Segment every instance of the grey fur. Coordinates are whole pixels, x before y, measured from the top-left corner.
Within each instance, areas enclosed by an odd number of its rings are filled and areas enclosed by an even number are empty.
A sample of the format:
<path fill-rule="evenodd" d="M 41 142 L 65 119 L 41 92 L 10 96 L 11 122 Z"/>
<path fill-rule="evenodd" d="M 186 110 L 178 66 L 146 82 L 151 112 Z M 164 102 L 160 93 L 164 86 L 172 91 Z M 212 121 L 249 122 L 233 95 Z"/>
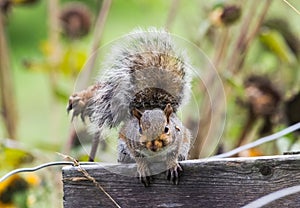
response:
<path fill-rule="evenodd" d="M 131 118 L 131 109 L 136 108 L 142 110 L 158 108 L 163 109 L 170 102 L 175 112 L 188 96 L 186 91 L 190 89 L 187 73 L 188 64 L 186 59 L 173 44 L 170 34 L 162 30 L 151 29 L 144 31 L 139 29 L 133 32 L 124 38 L 121 43 L 112 48 L 112 52 L 110 53 L 104 66 L 104 72 L 97 83 L 103 87 L 98 88 L 93 97 L 89 102 L 87 109 L 89 113 L 92 124 L 98 128 L 118 126 L 122 122 Z"/>
<path fill-rule="evenodd" d="M 68 111 L 73 110 L 73 116 L 81 115 L 83 121 L 85 116 L 89 117 L 93 128 L 92 129 L 97 135 L 101 134 L 103 127 L 116 127 L 123 121 L 123 125 L 119 133 L 118 156 L 118 162 L 136 162 L 138 175 L 141 181 L 145 186 L 149 185 L 150 180 L 149 176 L 166 170 L 168 174 L 168 178 L 177 185 L 179 174 L 182 170 L 177 161 L 187 159 L 190 143 L 191 136 L 189 131 L 183 125 L 176 115 L 177 109 L 188 99 L 190 90 L 188 73 L 190 65 L 184 55 L 174 45 L 170 34 L 161 30 L 150 29 L 146 31 L 137 30 L 125 37 L 114 47 L 108 57 L 104 67 L 104 72 L 96 84 L 81 92 L 73 94 L 69 100 Z M 163 166 L 155 170 L 150 168 L 151 163 L 162 162 Z M 93 159 L 95 154 L 90 154 Z"/>

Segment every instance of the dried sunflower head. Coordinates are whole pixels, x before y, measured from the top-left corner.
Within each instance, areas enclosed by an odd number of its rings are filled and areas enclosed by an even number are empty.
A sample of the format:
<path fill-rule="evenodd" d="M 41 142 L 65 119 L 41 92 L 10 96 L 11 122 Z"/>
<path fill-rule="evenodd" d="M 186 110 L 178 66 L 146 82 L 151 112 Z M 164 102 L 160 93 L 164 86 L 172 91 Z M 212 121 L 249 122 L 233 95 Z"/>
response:
<path fill-rule="evenodd" d="M 210 14 L 210 18 L 213 25 L 220 26 L 227 26 L 231 25 L 237 21 L 238 21 L 241 15 L 241 8 L 235 5 L 217 5 L 212 11 Z"/>
<path fill-rule="evenodd" d="M 80 38 L 88 34 L 90 30 L 92 18 L 92 14 L 88 7 L 85 4 L 77 2 L 78 3 L 69 3 L 65 5 L 60 14 L 61 25 L 63 33 L 68 37 L 72 39 L 75 39 Z"/>
<path fill-rule="evenodd" d="M 273 86 L 271 82 L 267 77 L 263 76 L 252 75 L 246 79 L 245 84 L 244 82 L 245 88 L 247 101 L 252 112 L 253 113 L 258 116 L 270 116 L 275 113 L 277 112 L 281 98 L 280 94 L 277 89 Z"/>

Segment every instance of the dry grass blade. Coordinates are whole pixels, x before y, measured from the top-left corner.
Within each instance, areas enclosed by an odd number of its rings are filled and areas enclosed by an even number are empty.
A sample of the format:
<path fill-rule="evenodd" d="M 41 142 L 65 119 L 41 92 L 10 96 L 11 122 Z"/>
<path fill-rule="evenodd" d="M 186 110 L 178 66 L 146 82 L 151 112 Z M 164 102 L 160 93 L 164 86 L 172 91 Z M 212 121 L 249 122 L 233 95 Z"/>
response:
<path fill-rule="evenodd" d="M 97 182 L 95 178 L 90 175 L 85 169 L 81 167 L 80 163 L 75 159 L 72 157 L 68 155 L 65 155 L 61 153 L 58 153 L 58 154 L 66 159 L 71 160 L 74 164 L 74 165 L 78 167 L 78 171 L 82 173 L 89 181 L 93 182 L 94 185 L 99 189 L 113 202 L 116 207 L 121 208 L 121 206 L 111 197 L 109 193 L 107 193 L 103 187 Z"/>
<path fill-rule="evenodd" d="M 291 8 L 299 15 L 300 15 L 300 11 L 298 10 L 291 4 L 286 0 L 282 0 Z"/>

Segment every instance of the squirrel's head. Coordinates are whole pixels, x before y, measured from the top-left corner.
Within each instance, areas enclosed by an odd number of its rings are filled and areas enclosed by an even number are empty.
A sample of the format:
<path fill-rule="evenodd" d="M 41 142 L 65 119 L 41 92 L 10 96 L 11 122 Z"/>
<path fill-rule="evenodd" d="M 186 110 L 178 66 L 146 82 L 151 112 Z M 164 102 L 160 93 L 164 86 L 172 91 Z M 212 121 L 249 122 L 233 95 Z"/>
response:
<path fill-rule="evenodd" d="M 143 113 L 135 108 L 133 111 L 133 115 L 137 118 L 139 122 L 140 144 L 144 147 L 154 152 L 158 152 L 172 142 L 172 132 L 170 124 L 170 117 L 173 112 L 173 109 L 170 104 L 167 104 L 164 110 L 159 109 L 147 110 Z"/>

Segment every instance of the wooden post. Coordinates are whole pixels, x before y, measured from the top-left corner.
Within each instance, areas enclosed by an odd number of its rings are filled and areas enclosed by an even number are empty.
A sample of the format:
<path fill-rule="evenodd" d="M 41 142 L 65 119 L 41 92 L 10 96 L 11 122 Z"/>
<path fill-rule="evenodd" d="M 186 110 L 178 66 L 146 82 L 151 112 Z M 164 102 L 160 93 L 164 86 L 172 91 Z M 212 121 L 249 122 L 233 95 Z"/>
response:
<path fill-rule="evenodd" d="M 128 176 L 134 174 L 136 170 L 135 164 L 109 164 L 97 163 L 90 165 L 82 165 L 81 167 L 87 171 L 121 207 L 232 207 L 240 207 L 258 198 L 275 191 L 292 186 L 299 185 L 300 177 L 300 155 L 285 155 L 283 156 L 272 156 L 249 158 L 212 159 L 192 160 L 181 162 L 184 171 L 180 179 L 179 185 L 174 185 L 167 181 L 164 173 L 154 176 L 150 187 L 144 187 L 136 178 Z M 62 169 L 64 188 L 64 208 L 101 207 L 116 207 L 108 197 L 79 171 L 80 167 L 75 167 L 67 166 Z M 298 207 L 300 204 L 300 198 L 297 193 L 275 201 L 268 205 L 271 207 Z"/>

